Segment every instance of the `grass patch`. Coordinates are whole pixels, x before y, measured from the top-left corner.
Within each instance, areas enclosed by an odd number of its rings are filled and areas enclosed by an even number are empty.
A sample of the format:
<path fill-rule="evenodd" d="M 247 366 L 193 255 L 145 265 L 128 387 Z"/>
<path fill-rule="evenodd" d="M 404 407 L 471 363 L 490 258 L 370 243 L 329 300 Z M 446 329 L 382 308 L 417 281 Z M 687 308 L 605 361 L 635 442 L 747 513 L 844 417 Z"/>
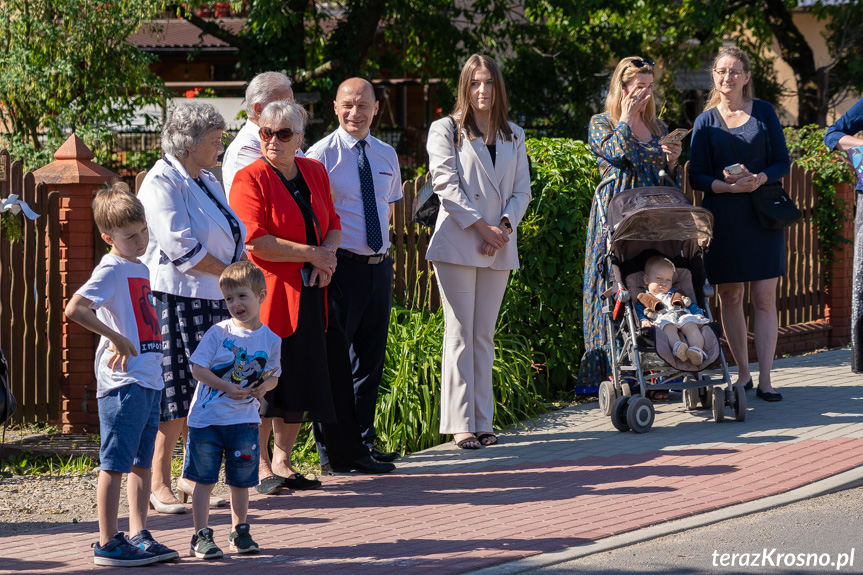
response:
<path fill-rule="evenodd" d="M 99 466 L 98 459 L 84 455 L 66 457 L 59 455 L 36 453 L 28 450 L 7 458 L 0 465 L 0 476 L 6 477 L 28 475 L 79 475 L 88 473 Z"/>

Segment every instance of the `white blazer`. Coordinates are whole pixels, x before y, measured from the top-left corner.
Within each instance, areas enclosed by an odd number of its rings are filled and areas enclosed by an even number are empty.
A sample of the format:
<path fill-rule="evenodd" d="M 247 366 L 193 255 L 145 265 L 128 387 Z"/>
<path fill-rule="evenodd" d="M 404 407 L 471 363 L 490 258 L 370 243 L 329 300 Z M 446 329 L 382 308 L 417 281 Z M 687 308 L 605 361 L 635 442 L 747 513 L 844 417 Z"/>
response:
<path fill-rule="evenodd" d="M 430 241 L 426 256 L 428 260 L 475 267 L 485 267 L 497 270 L 518 269 L 517 228 L 531 199 L 530 178 L 524 131 L 510 121 L 513 138 L 508 142 L 499 137 L 496 143 L 496 159 L 494 165 L 487 147 L 481 139 L 470 140 L 463 130 L 461 146 L 453 144 L 453 123 L 448 116 L 433 123 L 430 128 L 427 145 L 434 188 L 442 202 L 434 233 Z M 468 227 L 481 219 L 492 225 L 498 225 L 503 217 L 507 217 L 514 229 L 509 242 L 493 256 L 483 256 L 480 251 L 483 241 L 479 233 Z"/>
<path fill-rule="evenodd" d="M 150 240 L 147 251 L 141 259 L 149 267 L 152 290 L 175 295 L 213 300 L 223 300 L 217 276 L 192 269 L 208 253 L 226 264 L 233 262 L 238 252 L 242 254 L 246 233 L 245 226 L 232 210 L 216 177 L 208 171 L 201 170 L 200 178 L 208 189 L 224 208 L 235 217 L 240 226 L 241 246 L 236 245 L 227 219 L 215 204 L 189 175 L 177 158 L 167 154 L 147 174 L 141 185 L 138 195 L 146 210 Z"/>

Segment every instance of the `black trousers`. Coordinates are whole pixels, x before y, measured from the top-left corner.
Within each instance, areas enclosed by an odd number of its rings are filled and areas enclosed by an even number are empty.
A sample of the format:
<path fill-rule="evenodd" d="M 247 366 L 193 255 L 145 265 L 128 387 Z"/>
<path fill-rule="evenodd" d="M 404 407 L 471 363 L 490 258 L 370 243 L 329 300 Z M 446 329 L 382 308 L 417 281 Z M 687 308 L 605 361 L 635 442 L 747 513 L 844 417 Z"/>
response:
<path fill-rule="evenodd" d="M 392 304 L 393 265 L 390 256 L 376 264 L 370 264 L 340 256 L 333 280 L 338 287 L 338 293 L 331 299 L 333 315 L 343 329 L 349 346 L 349 355 L 353 386 L 354 414 L 362 435 L 362 440 L 368 449 L 373 448 L 376 437 L 374 421 L 378 392 L 384 367 L 389 320 Z M 322 465 L 327 456 L 322 451 Z"/>
<path fill-rule="evenodd" d="M 331 463 L 336 466 L 346 465 L 369 454 L 369 449 L 363 444 L 361 430 L 355 416 L 353 386 L 348 344 L 344 331 L 339 323 L 330 300 L 328 311 L 328 327 L 326 335 L 327 357 L 330 376 L 330 385 L 336 417 L 336 423 L 328 424 L 314 422 L 312 428 L 320 458 L 321 464 Z"/>

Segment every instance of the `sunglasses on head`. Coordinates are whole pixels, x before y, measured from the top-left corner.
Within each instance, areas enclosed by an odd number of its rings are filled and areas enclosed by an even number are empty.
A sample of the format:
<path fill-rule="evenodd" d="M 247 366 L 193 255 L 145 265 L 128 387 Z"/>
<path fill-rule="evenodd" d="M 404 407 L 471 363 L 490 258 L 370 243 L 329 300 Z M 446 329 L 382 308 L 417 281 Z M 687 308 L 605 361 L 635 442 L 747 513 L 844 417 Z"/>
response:
<path fill-rule="evenodd" d="M 259 131 L 259 135 L 263 141 L 270 141 L 274 136 L 281 142 L 289 142 L 292 138 L 294 134 L 292 130 L 287 128 L 275 131 L 268 127 L 262 127 Z"/>
<path fill-rule="evenodd" d="M 630 60 L 629 64 L 639 69 L 649 65 L 651 67 L 655 66 L 655 62 L 649 58 L 645 58 L 641 59 L 634 59 Z"/>

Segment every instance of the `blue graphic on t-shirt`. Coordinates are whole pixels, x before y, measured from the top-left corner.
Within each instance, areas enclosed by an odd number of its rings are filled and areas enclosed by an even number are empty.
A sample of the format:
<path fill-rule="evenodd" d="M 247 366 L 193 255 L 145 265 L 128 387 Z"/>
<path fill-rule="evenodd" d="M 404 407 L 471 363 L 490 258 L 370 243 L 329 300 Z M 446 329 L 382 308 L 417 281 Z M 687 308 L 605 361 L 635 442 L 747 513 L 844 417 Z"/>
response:
<path fill-rule="evenodd" d="M 234 353 L 234 361 L 214 366 L 211 371 L 217 376 L 224 380 L 245 388 L 254 388 L 262 382 L 262 375 L 269 356 L 263 350 L 249 356 L 245 348 L 236 346 L 234 340 L 225 339 L 222 344 L 224 348 L 228 349 Z M 211 388 L 205 400 L 201 404 L 202 408 L 206 407 L 207 403 L 216 397 L 220 397 L 226 393 Z"/>

